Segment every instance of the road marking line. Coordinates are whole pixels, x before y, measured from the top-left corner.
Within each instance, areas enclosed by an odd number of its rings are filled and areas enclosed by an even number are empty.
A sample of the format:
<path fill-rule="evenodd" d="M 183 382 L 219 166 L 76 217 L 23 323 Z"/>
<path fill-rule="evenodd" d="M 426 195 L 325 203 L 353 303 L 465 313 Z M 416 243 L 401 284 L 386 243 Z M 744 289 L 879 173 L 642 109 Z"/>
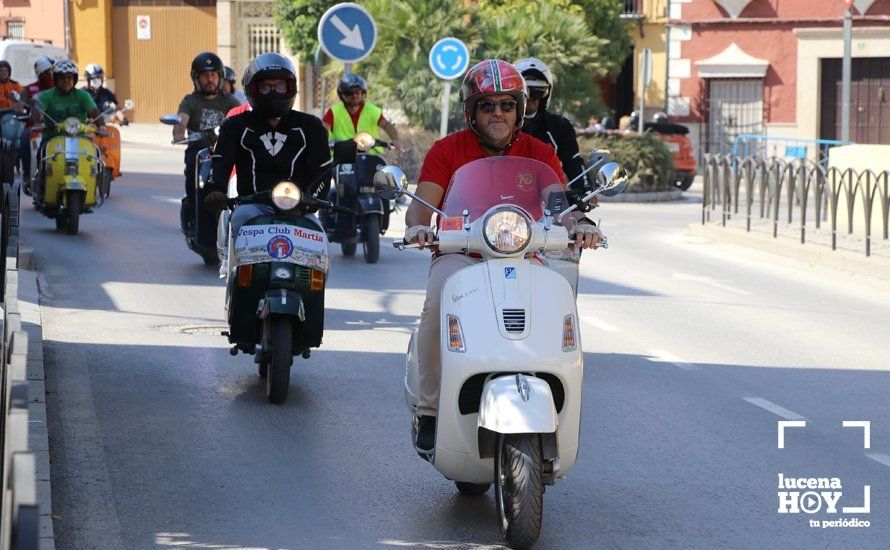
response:
<path fill-rule="evenodd" d="M 772 413 L 786 420 L 805 420 L 805 417 L 793 412 L 765 399 L 757 397 L 744 397 L 743 400 Z"/>
<path fill-rule="evenodd" d="M 867 457 L 883 465 L 890 467 L 890 455 L 881 454 L 877 453 L 866 453 Z"/>
<path fill-rule="evenodd" d="M 696 366 L 685 360 L 664 350 L 648 350 L 648 353 L 653 357 L 648 357 L 647 360 L 654 362 L 664 362 L 669 363 L 683 370 L 690 371 L 697 370 Z"/>
<path fill-rule="evenodd" d="M 619 332 L 620 329 L 602 320 L 595 317 L 589 316 L 583 316 L 582 321 L 593 326 L 598 329 L 605 332 Z"/>
<path fill-rule="evenodd" d="M 674 273 L 672 278 L 676 280 L 684 281 L 699 282 L 723 290 L 744 295 L 751 295 L 751 292 L 743 290 L 721 283 L 720 283 L 709 277 L 692 275 L 681 273 Z"/>
<path fill-rule="evenodd" d="M 181 204 L 181 199 L 174 197 L 157 195 L 153 195 L 149 198 L 159 201 L 174 204 Z"/>

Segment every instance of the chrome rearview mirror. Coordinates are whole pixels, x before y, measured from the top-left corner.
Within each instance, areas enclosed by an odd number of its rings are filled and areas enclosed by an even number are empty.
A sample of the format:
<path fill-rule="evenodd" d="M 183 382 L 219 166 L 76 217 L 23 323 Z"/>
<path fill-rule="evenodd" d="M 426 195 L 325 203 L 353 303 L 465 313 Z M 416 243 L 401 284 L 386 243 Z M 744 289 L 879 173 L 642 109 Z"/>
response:
<path fill-rule="evenodd" d="M 134 102 L 130 99 L 128 99 L 124 101 L 124 105 L 122 110 L 127 111 L 132 110 L 134 107 Z"/>
<path fill-rule="evenodd" d="M 615 196 L 621 193 L 625 190 L 628 183 L 628 174 L 618 163 L 610 162 L 601 167 L 596 177 L 596 186 L 602 190 L 600 194 L 607 197 Z"/>
<path fill-rule="evenodd" d="M 167 125 L 175 125 L 181 123 L 181 117 L 177 114 L 167 114 L 169 115 L 164 115 L 159 118 L 160 122 Z"/>
<path fill-rule="evenodd" d="M 373 178 L 373 182 L 375 189 L 381 197 L 387 200 L 393 200 L 399 196 L 407 192 L 407 177 L 399 167 L 392 165 L 386 165 L 379 169 L 375 174 Z"/>

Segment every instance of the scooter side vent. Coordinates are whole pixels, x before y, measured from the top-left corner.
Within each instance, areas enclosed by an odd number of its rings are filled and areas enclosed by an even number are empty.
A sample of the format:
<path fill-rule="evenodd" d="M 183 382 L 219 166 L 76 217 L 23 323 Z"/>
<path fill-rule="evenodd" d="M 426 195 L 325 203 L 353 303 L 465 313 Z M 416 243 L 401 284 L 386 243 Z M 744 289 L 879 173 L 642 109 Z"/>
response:
<path fill-rule="evenodd" d="M 509 333 L 520 334 L 524 332 L 526 323 L 526 313 L 524 309 L 504 309 L 502 312 L 505 330 Z"/>

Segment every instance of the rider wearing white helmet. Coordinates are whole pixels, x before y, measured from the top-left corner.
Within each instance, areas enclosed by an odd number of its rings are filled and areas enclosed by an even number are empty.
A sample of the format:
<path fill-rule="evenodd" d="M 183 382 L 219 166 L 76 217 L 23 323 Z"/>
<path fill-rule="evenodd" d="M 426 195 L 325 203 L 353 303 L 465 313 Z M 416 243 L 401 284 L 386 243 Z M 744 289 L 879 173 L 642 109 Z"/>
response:
<path fill-rule="evenodd" d="M 523 131 L 553 146 L 562 165 L 563 171 L 570 182 L 584 170 L 584 163 L 579 151 L 575 129 L 569 119 L 562 115 L 548 111 L 554 86 L 554 78 L 548 66 L 540 59 L 529 57 L 517 61 L 514 65 L 523 76 L 529 89 L 529 98 L 524 118 Z M 582 186 L 586 181 L 586 175 L 572 186 Z"/>

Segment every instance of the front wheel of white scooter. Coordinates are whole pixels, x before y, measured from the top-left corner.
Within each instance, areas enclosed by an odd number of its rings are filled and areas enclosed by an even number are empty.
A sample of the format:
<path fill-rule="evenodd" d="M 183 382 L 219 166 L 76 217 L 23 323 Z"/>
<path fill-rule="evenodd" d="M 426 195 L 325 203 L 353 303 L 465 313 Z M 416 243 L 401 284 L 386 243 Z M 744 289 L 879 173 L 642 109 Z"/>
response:
<path fill-rule="evenodd" d="M 495 496 L 501 538 L 511 548 L 522 549 L 531 548 L 539 538 L 542 520 L 543 498 L 544 487 L 543 480 L 543 464 L 540 438 L 539 434 L 506 434 L 499 436 L 495 454 Z"/>

